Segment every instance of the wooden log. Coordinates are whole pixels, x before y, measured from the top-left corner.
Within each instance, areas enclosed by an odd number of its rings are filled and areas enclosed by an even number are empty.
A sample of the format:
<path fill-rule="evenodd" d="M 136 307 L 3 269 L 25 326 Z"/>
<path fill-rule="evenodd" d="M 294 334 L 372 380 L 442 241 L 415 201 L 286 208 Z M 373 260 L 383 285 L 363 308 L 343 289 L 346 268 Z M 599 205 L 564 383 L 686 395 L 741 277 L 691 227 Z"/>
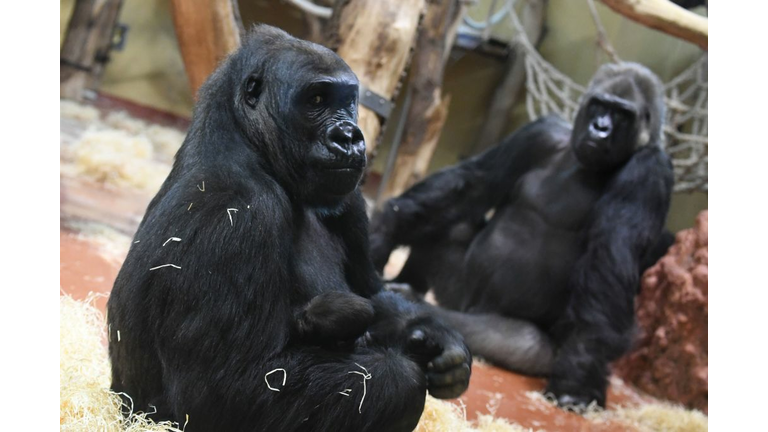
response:
<path fill-rule="evenodd" d="M 83 99 L 84 90 L 91 90 L 95 91 L 98 87 L 112 44 L 113 34 L 119 12 L 122 4 L 122 0 L 77 0 L 73 13 L 68 25 L 63 45 L 60 52 L 60 97 L 79 101 Z"/>
<path fill-rule="evenodd" d="M 331 47 L 346 61 L 357 76 L 363 86 L 388 99 L 393 99 L 396 94 L 416 36 L 420 16 L 424 6 L 424 0 L 397 1 L 393 0 L 340 0 L 335 4 L 333 15 L 328 25 L 328 35 L 326 39 Z M 365 137 L 368 157 L 374 157 L 382 123 L 376 113 L 360 105 L 358 123 Z"/>
<path fill-rule="evenodd" d="M 418 39 L 408 86 L 412 94 L 412 101 L 405 119 L 405 124 L 402 141 L 397 150 L 397 158 L 383 194 L 385 198 L 398 195 L 425 175 L 434 152 L 447 116 L 449 99 L 443 100 L 441 93 L 446 56 L 446 51 L 450 50 L 453 42 L 454 24 L 462 15 L 462 6 L 458 0 L 429 0 L 421 30 Z"/>
<path fill-rule="evenodd" d="M 643 25 L 691 42 L 706 50 L 708 49 L 708 19 L 687 10 L 667 0 L 600 0 L 616 12 Z"/>
<path fill-rule="evenodd" d="M 512 52 L 506 62 L 504 76 L 494 92 L 489 106 L 485 116 L 485 120 L 478 139 L 471 148 L 471 153 L 477 153 L 498 143 L 502 137 L 509 122 L 509 117 L 511 110 L 517 102 L 524 85 L 526 73 L 525 66 L 525 49 L 518 43 L 512 48 Z M 542 38 L 546 14 L 547 0 L 530 0 L 526 4 L 521 17 L 522 23 L 528 39 L 534 44 L 538 44 Z"/>
<path fill-rule="evenodd" d="M 240 39 L 242 28 L 238 6 L 236 0 L 171 0 L 174 25 L 190 86 L 194 96 L 207 78 L 215 69 L 220 61 L 240 46 Z"/>

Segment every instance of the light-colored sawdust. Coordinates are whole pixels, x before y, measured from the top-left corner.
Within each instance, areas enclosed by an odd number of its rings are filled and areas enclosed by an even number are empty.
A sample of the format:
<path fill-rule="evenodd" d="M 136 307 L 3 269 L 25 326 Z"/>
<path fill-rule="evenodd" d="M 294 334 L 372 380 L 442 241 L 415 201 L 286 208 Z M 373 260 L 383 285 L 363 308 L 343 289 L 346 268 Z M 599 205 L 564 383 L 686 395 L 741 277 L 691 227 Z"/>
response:
<path fill-rule="evenodd" d="M 661 402 L 632 406 L 614 407 L 609 410 L 603 409 L 594 404 L 590 405 L 582 414 L 593 423 L 609 423 L 614 424 L 618 423 L 635 429 L 639 432 L 706 432 L 708 428 L 708 417 L 699 411 L 695 410 L 689 410 L 681 406 Z M 554 404 L 553 399 L 548 398 L 539 392 L 525 392 L 528 398 L 538 404 Z"/>
<path fill-rule="evenodd" d="M 147 123 L 132 117 L 124 112 L 111 112 L 101 121 L 97 108 L 61 100 L 61 117 L 73 119 L 86 131 L 75 136 L 71 145 L 63 145 L 61 150 L 63 162 L 61 169 L 63 174 L 73 176 L 82 176 L 111 186 L 124 187 L 155 192 L 160 186 L 170 171 L 173 158 L 183 142 L 186 134 L 176 129 Z"/>
<path fill-rule="evenodd" d="M 121 413 L 122 402 L 120 397 L 109 390 L 110 378 L 110 367 L 103 339 L 105 335 L 104 321 L 100 312 L 93 306 L 91 301 L 84 302 L 75 300 L 68 296 L 61 296 L 60 301 L 60 431 L 103 431 L 110 432 L 127 431 L 131 432 L 148 431 L 181 431 L 179 425 L 168 423 L 156 424 L 146 418 L 144 414 L 134 413 L 125 419 Z"/>
<path fill-rule="evenodd" d="M 681 406 L 665 403 L 656 403 L 632 407 L 621 407 L 610 410 L 598 410 L 587 412 L 584 416 L 594 422 L 617 421 L 633 426 L 640 432 L 706 432 L 708 428 L 708 417 L 699 411 L 695 410 L 689 410 Z"/>
<path fill-rule="evenodd" d="M 100 116 L 99 111 L 94 107 L 77 103 L 73 101 L 65 100 L 60 100 L 60 114 L 62 117 L 74 119 L 89 122 L 99 121 Z"/>
<path fill-rule="evenodd" d="M 131 238 L 127 235 L 120 232 L 111 227 L 101 223 L 90 221 L 67 220 L 62 222 L 71 231 L 76 232 L 78 238 L 92 243 L 96 245 L 100 256 L 118 266 L 122 264 L 128 252 L 131 242 Z"/>
<path fill-rule="evenodd" d="M 105 124 L 111 127 L 128 132 L 133 135 L 139 135 L 144 136 L 153 144 L 154 148 L 159 155 L 169 160 L 173 158 L 183 142 L 185 138 L 185 134 L 176 129 L 153 124 L 149 124 L 139 119 L 134 118 L 124 111 L 109 113 L 105 119 Z"/>
<path fill-rule="evenodd" d="M 532 429 L 528 429 L 499 418 L 495 418 L 489 415 L 480 415 L 477 422 L 471 422 L 467 421 L 464 407 L 438 400 L 430 396 L 427 396 L 425 408 L 418 425 L 414 432 L 430 432 L 445 431 L 468 432 L 476 431 L 489 432 L 519 432 L 532 431 Z"/>
<path fill-rule="evenodd" d="M 133 135 L 121 130 L 100 130 L 96 128 L 91 128 L 85 132 L 81 138 L 72 145 L 71 150 L 74 160 L 76 173 L 100 182 L 120 187 L 128 187 L 156 191 L 160 186 L 170 171 L 170 166 L 154 160 L 154 149 L 151 142 L 144 135 Z"/>

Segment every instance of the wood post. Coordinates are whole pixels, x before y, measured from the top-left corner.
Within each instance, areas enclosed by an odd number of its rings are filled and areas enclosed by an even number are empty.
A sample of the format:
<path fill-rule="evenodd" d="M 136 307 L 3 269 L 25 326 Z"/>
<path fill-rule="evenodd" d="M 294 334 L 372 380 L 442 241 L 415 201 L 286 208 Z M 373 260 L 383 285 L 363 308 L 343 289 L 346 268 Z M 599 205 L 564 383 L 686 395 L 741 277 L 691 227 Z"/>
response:
<path fill-rule="evenodd" d="M 328 25 L 328 42 L 354 71 L 363 86 L 385 98 L 390 100 L 395 96 L 414 43 L 420 16 L 424 6 L 424 0 L 397 1 L 393 0 L 340 0 L 335 4 L 333 15 Z M 374 155 L 382 124 L 376 113 L 360 105 L 358 123 L 364 135 L 369 158 Z"/>
<path fill-rule="evenodd" d="M 706 51 L 708 47 L 708 19 L 687 10 L 667 0 L 600 0 L 616 12 L 646 26 L 694 43 Z"/>
<path fill-rule="evenodd" d="M 185 67 L 192 91 L 195 96 L 200 87 L 211 73 L 215 70 L 219 62 L 239 47 L 242 28 L 238 6 L 236 0 L 171 0 L 174 25 Z"/>
<path fill-rule="evenodd" d="M 388 197 L 398 195 L 425 175 L 437 145 L 448 111 L 449 98 L 443 98 L 441 93 L 446 58 L 446 51 L 450 51 L 455 34 L 454 23 L 461 18 L 463 5 L 457 0 L 429 0 L 421 31 L 419 35 L 409 80 L 409 88 L 412 93 L 412 102 L 408 108 L 402 141 L 397 150 L 397 158 L 383 196 Z"/>
<path fill-rule="evenodd" d="M 478 139 L 472 147 L 472 153 L 477 153 L 498 143 L 502 138 L 509 120 L 511 110 L 517 101 L 525 82 L 526 73 L 525 64 L 525 50 L 518 42 L 513 48 L 505 66 L 505 73 L 502 80 L 496 88 L 485 116 L 485 120 Z M 526 4 L 522 14 L 522 23 L 528 39 L 534 44 L 538 44 L 543 34 L 546 12 L 547 0 L 529 0 Z"/>
<path fill-rule="evenodd" d="M 72 17 L 69 22 L 60 55 L 60 97 L 75 100 L 82 100 L 84 90 L 96 90 L 99 84 L 108 55 L 112 45 L 114 29 L 123 0 L 77 0 L 74 9 Z"/>

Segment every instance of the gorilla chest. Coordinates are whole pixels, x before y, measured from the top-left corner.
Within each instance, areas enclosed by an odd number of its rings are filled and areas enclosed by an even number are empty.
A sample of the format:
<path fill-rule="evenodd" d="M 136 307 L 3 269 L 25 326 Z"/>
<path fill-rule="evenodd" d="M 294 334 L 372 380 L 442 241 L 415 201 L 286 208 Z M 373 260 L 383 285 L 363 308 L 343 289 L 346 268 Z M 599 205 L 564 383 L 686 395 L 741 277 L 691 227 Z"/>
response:
<path fill-rule="evenodd" d="M 349 291 L 344 270 L 346 255 L 342 239 L 330 232 L 324 224 L 311 212 L 306 212 L 298 225 L 294 252 L 293 271 L 298 283 L 299 291 L 309 298 L 313 297 L 323 292 L 335 290 L 342 291 Z"/>
<path fill-rule="evenodd" d="M 549 164 L 531 171 L 521 178 L 515 199 L 512 200 L 512 205 L 522 212 L 530 212 L 537 217 L 546 225 L 555 229 L 571 231 L 580 231 L 588 225 L 588 218 L 594 205 L 599 198 L 603 183 L 592 174 L 581 168 L 569 152 L 554 156 Z"/>

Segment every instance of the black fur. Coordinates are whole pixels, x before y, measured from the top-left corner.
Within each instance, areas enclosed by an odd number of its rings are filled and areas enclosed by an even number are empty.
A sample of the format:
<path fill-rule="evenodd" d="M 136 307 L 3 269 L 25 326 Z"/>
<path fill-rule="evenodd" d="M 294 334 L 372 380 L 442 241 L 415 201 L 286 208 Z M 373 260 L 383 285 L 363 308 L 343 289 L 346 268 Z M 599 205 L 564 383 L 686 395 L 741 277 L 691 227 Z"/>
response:
<path fill-rule="evenodd" d="M 548 388 L 563 405 L 604 404 L 609 363 L 626 351 L 632 339 L 634 316 L 633 303 L 641 272 L 663 254 L 670 238 L 662 232 L 673 185 L 672 165 L 661 147 L 664 108 L 661 84 L 656 76 L 639 64 L 605 65 L 595 76 L 584 99 L 573 128 L 558 117 L 546 117 L 529 124 L 483 154 L 436 173 L 390 201 L 373 218 L 371 239 L 372 257 L 378 269 L 383 268 L 393 247 L 409 244 L 412 253 L 395 282 L 409 284 L 419 294 L 432 288 L 441 307 L 435 312 L 460 329 L 473 352 L 501 366 L 529 374 L 550 376 Z"/>
<path fill-rule="evenodd" d="M 260 25 L 243 40 L 243 47 L 224 62 L 201 89 L 189 133 L 176 158 L 172 172 L 150 204 L 114 286 L 108 305 L 113 390 L 130 396 L 135 411 L 156 412 L 152 418 L 186 423 L 188 431 L 363 431 L 408 431 L 414 428 L 422 412 L 426 389 L 438 397 L 458 397 L 468 385 L 471 358 L 461 336 L 421 307 L 383 290 L 369 257 L 367 223 L 364 202 L 357 186 L 365 163 L 362 135 L 357 127 L 357 79 L 339 57 L 325 48 L 293 38 L 280 30 Z M 370 374 L 363 399 L 363 376 L 363 366 Z M 287 372 L 284 386 L 282 372 L 266 375 L 280 367 Z M 181 239 L 163 244 L 172 236 Z"/>

